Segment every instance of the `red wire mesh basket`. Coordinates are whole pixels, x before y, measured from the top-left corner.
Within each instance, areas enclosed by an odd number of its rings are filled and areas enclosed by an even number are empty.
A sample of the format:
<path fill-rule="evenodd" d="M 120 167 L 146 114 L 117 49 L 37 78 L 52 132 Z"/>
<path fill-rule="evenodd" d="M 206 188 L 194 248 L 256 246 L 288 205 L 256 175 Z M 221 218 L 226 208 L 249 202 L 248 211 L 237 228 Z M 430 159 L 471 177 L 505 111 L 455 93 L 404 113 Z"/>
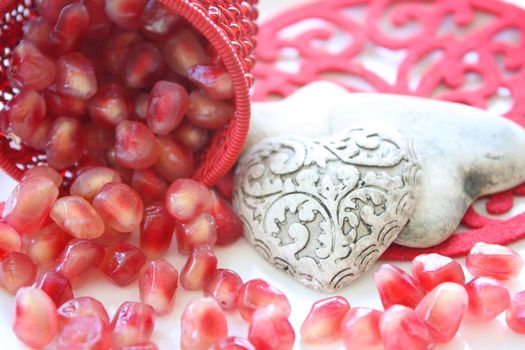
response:
<path fill-rule="evenodd" d="M 194 178 L 209 186 L 213 185 L 228 172 L 235 163 L 243 147 L 248 131 L 250 116 L 250 104 L 249 91 L 253 78 L 250 73 L 255 61 L 253 53 L 257 31 L 255 21 L 259 13 L 255 6 L 258 0 L 156 0 L 170 8 L 194 26 L 217 51 L 232 80 L 235 93 L 235 115 L 227 126 L 215 131 L 193 174 Z M 35 0 L 0 0 L 0 100 L 4 105 L 15 92 L 6 77 L 11 50 L 19 43 L 23 35 L 22 26 L 26 20 L 36 15 Z M 7 136 L 0 132 L 0 168 L 16 180 L 20 180 L 25 170 L 39 163 L 45 163 L 45 155 L 21 145 L 15 145 Z"/>

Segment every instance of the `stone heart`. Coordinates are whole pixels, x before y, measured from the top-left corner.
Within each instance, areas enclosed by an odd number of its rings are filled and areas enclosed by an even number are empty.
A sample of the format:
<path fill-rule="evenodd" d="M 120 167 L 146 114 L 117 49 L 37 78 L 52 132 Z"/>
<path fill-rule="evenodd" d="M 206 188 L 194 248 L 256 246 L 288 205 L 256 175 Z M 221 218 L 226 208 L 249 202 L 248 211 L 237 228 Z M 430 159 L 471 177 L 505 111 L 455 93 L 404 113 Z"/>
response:
<path fill-rule="evenodd" d="M 346 285 L 369 268 L 396 238 L 414 212 L 419 186 L 419 170 L 418 163 L 410 147 L 411 141 L 396 133 L 380 131 L 377 127 L 372 129 L 354 128 L 325 138 L 310 139 L 298 137 L 265 139 L 246 152 L 239 161 L 235 177 L 234 205 L 245 226 L 245 236 L 263 257 L 308 287 L 325 292 L 331 292 Z"/>

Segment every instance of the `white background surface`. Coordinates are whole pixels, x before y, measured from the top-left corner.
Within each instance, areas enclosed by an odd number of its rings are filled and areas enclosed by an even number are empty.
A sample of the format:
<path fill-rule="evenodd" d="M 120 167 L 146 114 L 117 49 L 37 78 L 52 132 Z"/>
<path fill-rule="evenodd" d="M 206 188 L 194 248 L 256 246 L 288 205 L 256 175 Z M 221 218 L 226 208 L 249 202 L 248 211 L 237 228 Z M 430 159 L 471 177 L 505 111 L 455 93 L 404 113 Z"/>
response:
<path fill-rule="evenodd" d="M 292 307 L 291 321 L 297 332 L 313 301 L 327 296 L 306 289 L 266 263 L 243 239 L 232 246 L 217 250 L 220 267 L 234 269 L 245 281 L 254 278 L 263 278 L 284 292 L 290 300 Z M 437 349 L 459 350 L 466 349 L 484 350 L 507 349 L 525 349 L 525 336 L 518 336 L 507 329 L 502 315 L 497 320 L 485 323 L 481 323 L 465 320 L 458 334 L 449 344 L 439 345 Z M 139 301 L 138 287 L 136 283 L 124 288 L 115 287 L 101 275 L 97 273 L 86 285 L 75 291 L 75 296 L 91 295 L 103 302 L 111 317 L 122 301 Z M 179 287 L 176 298 L 174 311 L 166 317 L 158 318 L 152 340 L 163 350 L 179 349 L 180 316 L 184 307 L 191 298 L 202 295 L 201 292 L 188 292 Z M 338 293 L 348 298 L 352 306 L 382 307 L 374 285 L 371 275 L 380 266 L 380 261 L 368 272 L 350 286 Z M 15 298 L 0 289 L 0 338 L 2 342 L 0 349 L 12 350 L 25 349 L 11 331 Z M 292 5 L 309 2 L 308 0 L 261 0 L 260 10 L 262 19 Z M 247 325 L 236 312 L 230 312 L 228 316 L 230 335 L 247 336 Z M 0 199 L 5 200 L 15 183 L 7 178 L 4 174 L 0 174 Z M 181 256 L 172 249 L 172 253 L 166 258 L 180 271 L 185 261 L 185 257 Z M 525 271 L 520 278 L 507 284 L 512 293 L 525 289 Z M 298 332 L 295 349 L 315 349 L 301 343 Z M 525 241 L 511 246 L 525 255 Z M 321 349 L 343 349 L 342 343 L 334 343 Z M 512 2 L 525 7 L 525 0 L 513 0 Z M 515 211 L 525 210 L 525 204 L 520 204 Z M 399 264 L 402 268 L 407 268 L 409 264 Z M 483 209 L 483 203 L 479 203 L 478 207 Z"/>

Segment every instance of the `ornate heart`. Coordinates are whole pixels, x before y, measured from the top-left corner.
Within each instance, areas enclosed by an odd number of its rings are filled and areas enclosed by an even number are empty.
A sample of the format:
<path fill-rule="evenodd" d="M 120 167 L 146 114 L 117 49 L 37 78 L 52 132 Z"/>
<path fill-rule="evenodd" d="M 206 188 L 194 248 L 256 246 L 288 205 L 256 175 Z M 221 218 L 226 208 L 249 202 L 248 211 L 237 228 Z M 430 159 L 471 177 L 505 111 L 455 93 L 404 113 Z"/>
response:
<path fill-rule="evenodd" d="M 263 140 L 246 152 L 239 161 L 235 177 L 234 194 L 234 205 L 245 225 L 245 236 L 263 257 L 307 287 L 324 292 L 332 292 L 345 286 L 369 268 L 396 238 L 414 211 L 419 188 L 419 165 L 410 145 L 410 140 L 394 133 L 385 133 L 372 129 L 355 128 L 325 138 L 311 139 L 297 137 L 291 138 L 283 137 Z"/>

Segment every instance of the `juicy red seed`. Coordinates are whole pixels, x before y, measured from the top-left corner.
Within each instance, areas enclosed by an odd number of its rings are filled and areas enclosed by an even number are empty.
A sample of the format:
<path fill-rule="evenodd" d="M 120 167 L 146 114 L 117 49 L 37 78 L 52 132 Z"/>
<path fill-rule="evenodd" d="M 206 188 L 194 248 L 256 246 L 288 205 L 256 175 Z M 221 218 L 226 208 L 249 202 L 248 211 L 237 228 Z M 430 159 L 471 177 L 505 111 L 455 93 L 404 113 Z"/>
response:
<path fill-rule="evenodd" d="M 58 336 L 57 343 L 57 350 L 70 350 L 75 349 L 98 350 L 109 350 L 111 345 L 110 329 L 107 323 L 104 322 L 95 316 L 82 316 L 74 319 L 62 328 Z"/>
<path fill-rule="evenodd" d="M 55 81 L 56 91 L 66 96 L 86 100 L 94 96 L 97 90 L 97 81 L 93 65 L 87 57 L 79 53 L 69 53 L 60 57 L 57 62 L 57 72 Z"/>
<path fill-rule="evenodd" d="M 265 281 L 260 279 L 254 279 L 245 283 L 240 292 L 237 300 L 239 311 L 243 319 L 249 321 L 255 311 L 269 305 L 274 305 L 280 309 L 286 316 L 289 316 L 291 311 L 291 307 L 287 297 L 279 290 L 269 284 Z"/>
<path fill-rule="evenodd" d="M 187 113 L 188 120 L 197 126 L 208 129 L 215 129 L 220 128 L 227 124 L 234 114 L 234 110 L 233 106 L 230 102 L 215 100 L 211 98 L 203 92 L 197 90 L 190 93 L 190 107 Z"/>
<path fill-rule="evenodd" d="M 231 270 L 227 269 L 217 269 L 205 286 L 203 291 L 205 296 L 212 297 L 217 301 L 223 310 L 234 310 L 237 306 L 237 300 L 243 285 L 242 280 L 238 274 Z"/>
<path fill-rule="evenodd" d="M 379 325 L 381 336 L 385 350 L 399 350 L 403 349 L 420 350 L 427 350 L 433 347 L 431 335 L 425 323 L 414 310 L 402 305 L 394 305 L 386 310 L 381 317 Z"/>
<path fill-rule="evenodd" d="M 0 261 L 0 284 L 5 290 L 11 294 L 16 294 L 17 290 L 23 287 L 31 285 L 35 280 L 37 272 L 37 268 L 36 266 L 27 255 L 17 252 L 10 252 L 3 257 Z"/>
<path fill-rule="evenodd" d="M 48 271 L 39 275 L 34 284 L 35 287 L 40 289 L 47 293 L 53 301 L 57 307 L 61 306 L 65 302 L 74 298 L 71 283 L 65 276 L 60 273 L 53 271 Z"/>
<path fill-rule="evenodd" d="M 229 337 L 218 341 L 214 343 L 210 346 L 209 350 L 256 350 L 256 348 L 252 345 L 248 339 L 237 337 Z"/>
<path fill-rule="evenodd" d="M 192 124 L 186 120 L 182 120 L 184 121 L 175 129 L 174 134 L 175 138 L 194 152 L 195 152 L 201 149 L 208 143 L 209 139 L 209 135 L 208 130 L 198 127 Z"/>
<path fill-rule="evenodd" d="M 142 41 L 141 35 L 136 31 L 117 30 L 110 36 L 103 52 L 103 57 L 106 68 L 111 74 L 123 74 L 126 59 L 130 49 L 133 45 Z"/>
<path fill-rule="evenodd" d="M 17 292 L 15 301 L 16 305 L 15 317 L 13 327 L 15 333 L 19 340 L 29 347 L 34 348 L 42 348 L 49 344 L 53 339 L 57 330 L 57 313 L 56 306 L 47 294 L 38 288 L 31 287 L 22 288 Z"/>
<path fill-rule="evenodd" d="M 150 96 L 149 98 L 149 94 L 145 93 L 141 93 L 135 98 L 134 107 L 134 111 L 137 117 L 144 120 L 147 118 L 148 107 Z"/>
<path fill-rule="evenodd" d="M 123 121 L 128 119 L 130 114 L 128 110 L 128 102 L 125 95 L 125 90 L 120 85 L 114 84 L 108 84 L 98 90 L 97 94 L 88 102 L 88 107 L 91 118 L 96 122 L 110 127 L 114 127 Z"/>
<path fill-rule="evenodd" d="M 216 243 L 217 238 L 214 219 L 210 214 L 203 213 L 198 215 L 192 220 L 185 222 L 178 222 L 176 226 L 176 234 L 179 252 L 188 253 L 195 247 L 204 244 L 212 246 Z"/>
<path fill-rule="evenodd" d="M 66 116 L 74 118 L 82 118 L 87 112 L 87 104 L 85 100 L 67 96 L 59 94 L 54 92 L 46 91 L 44 96 L 48 112 L 52 115 L 57 116 Z"/>
<path fill-rule="evenodd" d="M 208 62 L 208 58 L 198 36 L 191 30 L 187 28 L 184 28 L 175 33 L 164 45 L 163 52 L 165 60 L 169 67 L 181 76 L 187 77 L 188 71 L 192 66 L 199 64 L 204 64 Z"/>
<path fill-rule="evenodd" d="M 194 298 L 186 306 L 181 317 L 181 350 L 208 350 L 209 346 L 216 341 L 226 337 L 228 333 L 228 327 L 225 313 L 213 298 Z"/>
<path fill-rule="evenodd" d="M 63 329 L 68 324 L 78 318 L 88 316 L 94 316 L 99 319 L 105 324 L 109 325 L 110 321 L 107 311 L 101 302 L 89 296 L 85 296 L 69 300 L 62 304 L 58 309 L 57 313 L 58 317 L 59 329 Z"/>
<path fill-rule="evenodd" d="M 138 247 L 127 243 L 121 243 L 107 248 L 106 251 L 105 256 L 100 266 L 101 271 L 107 275 L 111 280 L 111 281 L 120 286 L 126 286 L 138 279 L 141 269 L 146 264 L 146 257 Z"/>
<path fill-rule="evenodd" d="M 424 297 L 415 310 L 421 319 L 425 321 L 429 330 L 431 336 L 436 343 L 448 343 L 456 334 L 462 321 L 468 306 L 468 294 L 463 286 L 452 282 L 444 282 L 436 287 Z"/>
<path fill-rule="evenodd" d="M 250 320 L 248 335 L 249 341 L 254 345 L 256 349 L 281 350 L 292 350 L 295 340 L 295 332 L 288 319 L 286 314 L 282 312 L 282 310 L 274 305 L 268 305 L 256 311 Z"/>
<path fill-rule="evenodd" d="M 59 271 L 71 281 L 82 281 L 81 277 L 86 278 L 87 273 L 98 267 L 104 256 L 104 249 L 99 245 L 90 240 L 74 239 L 67 244 L 57 262 L 55 269 L 58 273 Z"/>
<path fill-rule="evenodd" d="M 518 277 L 523 266 L 523 258 L 515 251 L 509 248 L 503 246 L 478 242 L 474 246 L 467 256 L 466 261 L 467 270 L 475 277 L 485 276 L 503 280 Z"/>
<path fill-rule="evenodd" d="M 469 297 L 468 306 L 469 315 L 481 321 L 487 321 L 495 318 L 509 307 L 511 303 L 510 295 L 506 287 L 502 283 L 495 279 L 488 277 L 478 277 L 467 283 L 465 287 Z"/>
<path fill-rule="evenodd" d="M 50 50 L 49 34 L 51 30 L 50 24 L 41 17 L 37 17 L 30 20 L 24 21 L 23 30 L 24 34 L 23 38 L 23 42 L 29 42 L 36 46 L 42 53 L 49 54 Z"/>
<path fill-rule="evenodd" d="M 103 219 L 106 225 L 120 232 L 131 232 L 139 227 L 143 217 L 143 203 L 137 192 L 127 185 L 122 183 L 109 183 L 104 185 L 98 194 L 93 198 L 93 205 L 96 210 Z"/>
<path fill-rule="evenodd" d="M 378 310 L 368 308 L 359 307 L 348 310 L 349 311 L 343 319 L 341 325 L 341 334 L 345 347 L 349 349 L 376 350 L 383 349 L 379 327 L 379 323 L 383 312 Z"/>
<path fill-rule="evenodd" d="M 63 7 L 70 3 L 71 3 L 75 0 L 37 0 L 36 3 L 38 14 L 42 17 L 51 25 L 55 24 Z"/>
<path fill-rule="evenodd" d="M 127 241 L 131 234 L 131 232 L 120 232 L 113 229 L 109 227 L 106 227 L 104 233 L 99 237 L 94 240 L 96 243 L 104 247 L 110 246 Z"/>
<path fill-rule="evenodd" d="M 183 288 L 187 290 L 201 290 L 210 279 L 217 267 L 217 259 L 211 246 L 207 245 L 203 245 L 193 248 L 181 272 L 180 278 L 180 282 Z"/>
<path fill-rule="evenodd" d="M 146 304 L 134 302 L 124 302 L 119 308 L 115 314 L 111 323 L 113 346 L 119 348 L 125 346 L 149 341 L 153 331 L 155 319 L 155 314 L 153 308 Z"/>
<path fill-rule="evenodd" d="M 233 85 L 230 77 L 226 70 L 222 67 L 210 65 L 195 65 L 188 70 L 188 78 L 198 87 L 204 90 L 209 97 L 218 100 L 231 99 L 234 95 Z"/>
<path fill-rule="evenodd" d="M 130 169 L 147 169 L 157 161 L 159 153 L 156 138 L 147 126 L 141 122 L 131 121 L 122 121 L 116 128 L 115 155 L 117 162 L 121 165 Z"/>
<path fill-rule="evenodd" d="M 96 41 L 102 40 L 108 37 L 111 31 L 111 22 L 107 16 L 105 10 L 105 0 L 82 0 L 82 2 L 86 7 L 88 11 L 90 20 L 88 29 L 86 35 L 87 38 L 91 40 Z"/>
<path fill-rule="evenodd" d="M 46 107 L 44 99 L 36 92 L 32 90 L 24 90 L 7 103 L 6 115 L 9 122 L 9 126 L 12 131 L 21 138 L 22 141 L 26 142 L 31 139 L 36 130 L 43 121 L 46 113 Z"/>
<path fill-rule="evenodd" d="M 114 23 L 123 28 L 130 29 L 139 28 L 141 23 L 140 19 L 146 5 L 147 0 L 106 0 L 106 14 Z"/>
<path fill-rule="evenodd" d="M 506 315 L 506 322 L 509 328 L 515 332 L 521 334 L 525 334 L 525 291 L 521 291 L 514 296 L 512 300 L 511 305 L 508 309 Z"/>
<path fill-rule="evenodd" d="M 4 257 L 7 253 L 13 252 L 20 251 L 21 247 L 21 239 L 20 235 L 16 230 L 6 223 L 0 222 L 0 258 Z"/>
<path fill-rule="evenodd" d="M 232 244 L 240 238 L 243 234 L 243 224 L 239 217 L 235 212 L 228 201 L 218 193 L 216 191 L 212 191 L 212 200 L 211 213 L 215 220 L 217 235 L 217 245 L 223 246 Z"/>
<path fill-rule="evenodd" d="M 29 235 L 24 235 L 22 242 L 22 251 L 30 257 L 38 266 L 46 268 L 54 265 L 64 248 L 71 238 L 71 237 L 57 225 L 54 222 Z"/>
<path fill-rule="evenodd" d="M 411 268 L 412 274 L 419 282 L 422 287 L 427 291 L 434 289 L 438 285 L 444 282 L 452 282 L 464 285 L 465 283 L 465 278 L 463 270 L 460 264 L 456 261 L 450 258 L 437 254 L 433 253 L 431 254 L 423 254 L 416 257 L 412 262 Z"/>
<path fill-rule="evenodd" d="M 57 188 L 62 184 L 62 176 L 56 171 L 50 167 L 45 165 L 41 165 L 29 169 L 25 171 L 23 176 L 22 181 L 31 177 L 45 177 L 52 181 Z"/>
<path fill-rule="evenodd" d="M 29 147 L 39 151 L 45 151 L 46 144 L 47 142 L 47 138 L 51 124 L 51 123 L 48 119 L 44 119 L 39 125 L 32 136 L 28 139 L 23 142 Z"/>
<path fill-rule="evenodd" d="M 148 106 L 147 120 L 149 128 L 155 133 L 161 135 L 166 135 L 172 132 L 182 120 L 189 107 L 189 95 L 183 86 L 179 84 L 166 81 L 158 81 L 154 86 L 150 94 Z"/>
<path fill-rule="evenodd" d="M 16 231 L 24 233 L 32 233 L 39 229 L 47 217 L 52 206 L 58 195 L 58 190 L 52 181 L 44 177 L 31 177 L 19 183 L 13 191 L 6 202 L 3 212 L 3 217 L 4 221 L 11 225 Z"/>
<path fill-rule="evenodd" d="M 165 179 L 171 182 L 177 179 L 182 178 L 189 177 L 193 171 L 194 160 L 193 159 L 193 155 L 190 149 L 183 145 L 175 141 L 169 136 L 159 136 L 157 141 L 158 143 L 158 159 L 153 168 Z"/>
<path fill-rule="evenodd" d="M 73 165 L 79 160 L 82 154 L 82 147 L 80 135 L 80 131 L 81 127 L 78 120 L 65 117 L 61 117 L 54 120 L 49 131 L 46 147 L 46 151 L 47 161 L 50 166 L 56 169 L 61 170 Z"/>
<path fill-rule="evenodd" d="M 151 258 L 156 258 L 164 255 L 168 250 L 172 241 L 174 226 L 174 221 L 172 217 L 168 212 L 163 204 L 164 203 L 154 203 L 145 208 L 144 218 L 141 224 L 140 237 L 140 245 L 146 255 Z"/>
<path fill-rule="evenodd" d="M 302 341 L 309 344 L 320 344 L 332 342 L 341 338 L 341 322 L 350 309 L 350 305 L 344 297 L 338 296 L 323 299 L 315 302 L 312 306 L 306 318 L 301 327 L 300 331 Z"/>
<path fill-rule="evenodd" d="M 150 169 L 144 170 L 134 170 L 131 180 L 131 184 L 132 188 L 136 190 L 141 197 L 145 205 L 155 202 L 164 200 L 165 193 L 166 193 L 169 186 L 168 182 L 159 176 L 155 171 Z"/>
<path fill-rule="evenodd" d="M 153 43 L 139 43 L 134 46 L 131 49 L 126 60 L 125 73 L 124 79 L 127 87 L 138 88 L 151 87 L 162 75 L 164 68 L 164 63 L 159 49 Z"/>
<path fill-rule="evenodd" d="M 202 184 L 194 180 L 188 179 L 178 179 L 172 183 L 168 190 L 166 197 L 166 208 L 176 219 L 183 220 L 189 220 L 195 217 L 199 214 L 208 210 L 211 204 L 211 191 Z"/>
<path fill-rule="evenodd" d="M 163 259 L 158 259 L 147 263 L 146 268 L 140 277 L 139 284 L 140 298 L 143 303 L 151 305 L 158 316 L 167 315 L 172 309 L 175 295 L 178 285 L 178 271 L 167 261 Z"/>
<path fill-rule="evenodd" d="M 109 183 L 118 183 L 122 182 L 120 175 L 115 170 L 105 167 L 93 167 L 81 172 L 75 179 L 70 188 L 70 194 L 76 196 L 82 197 L 89 201 L 91 201 L 96 194 L 99 193 L 103 186 Z"/>
<path fill-rule="evenodd" d="M 144 343 L 130 345 L 121 347 L 117 350 L 158 350 L 158 348 L 154 343 L 150 342 L 142 342 Z"/>
<path fill-rule="evenodd" d="M 154 40 L 158 40 L 167 39 L 167 37 L 172 31 L 181 21 L 181 17 L 177 15 L 171 10 L 163 4 L 156 0 L 148 0 L 148 2 L 141 17 L 142 33 L 147 37 Z"/>
<path fill-rule="evenodd" d="M 426 294 L 417 281 L 411 276 L 399 268 L 389 264 L 383 264 L 377 272 L 375 272 L 373 276 L 384 307 L 386 309 L 395 304 L 404 305 L 414 309 L 423 297 Z"/>
<path fill-rule="evenodd" d="M 104 223 L 102 219 L 97 213 L 90 203 L 84 198 L 76 196 L 67 196 L 59 199 L 55 202 L 50 213 L 50 216 L 57 225 L 65 231 L 74 237 L 82 239 L 91 239 L 99 237 L 104 233 Z"/>
<path fill-rule="evenodd" d="M 52 50 L 55 55 L 61 55 L 67 52 L 75 51 L 79 49 L 83 38 L 88 29 L 90 22 L 90 17 L 86 6 L 79 2 L 74 2 L 64 7 L 61 11 L 56 24 L 52 30 L 49 36 Z"/>
<path fill-rule="evenodd" d="M 41 90 L 49 86 L 55 78 L 57 70 L 55 63 L 45 55 L 33 43 L 24 41 L 17 45 L 11 54 L 11 65 L 7 72 L 9 80 L 13 86 L 20 89 Z"/>

